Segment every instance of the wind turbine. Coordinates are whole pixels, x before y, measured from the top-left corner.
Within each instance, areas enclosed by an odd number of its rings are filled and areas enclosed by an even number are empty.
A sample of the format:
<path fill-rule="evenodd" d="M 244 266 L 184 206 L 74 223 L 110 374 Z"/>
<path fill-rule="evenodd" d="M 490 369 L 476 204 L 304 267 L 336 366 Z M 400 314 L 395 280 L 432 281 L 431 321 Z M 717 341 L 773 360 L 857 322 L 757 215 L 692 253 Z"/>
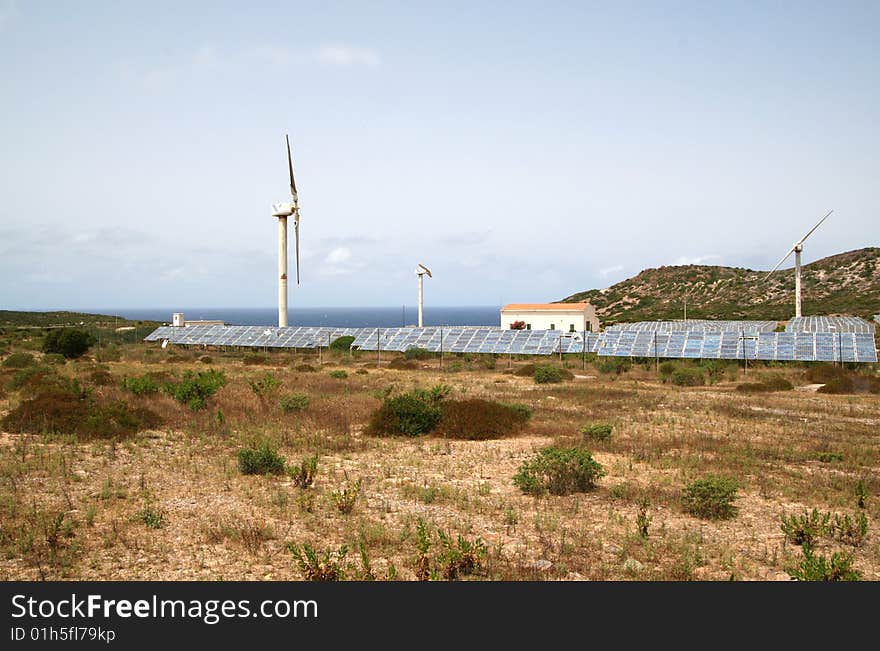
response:
<path fill-rule="evenodd" d="M 291 196 L 292 194 L 292 203 L 273 203 L 273 216 L 278 217 L 279 229 L 279 249 L 278 266 L 279 282 L 278 305 L 278 327 L 286 327 L 288 323 L 288 312 L 287 305 L 288 301 L 287 278 L 287 218 L 293 216 L 295 238 L 297 285 L 300 281 L 299 258 L 299 223 L 300 219 L 298 203 L 298 197 L 294 177 L 289 139 L 286 134 Z"/>
<path fill-rule="evenodd" d="M 801 255 L 803 248 L 803 244 L 808 237 L 832 214 L 833 210 L 830 210 L 807 234 L 796 243 L 792 247 L 772 270 L 767 275 L 765 279 L 770 277 L 792 253 L 795 253 L 795 317 L 802 317 L 801 302 Z"/>
<path fill-rule="evenodd" d="M 417 274 L 418 278 L 418 327 L 423 327 L 423 278 L 426 273 L 428 277 L 432 277 L 432 273 L 427 267 L 420 263 L 416 269 L 415 273 Z"/>

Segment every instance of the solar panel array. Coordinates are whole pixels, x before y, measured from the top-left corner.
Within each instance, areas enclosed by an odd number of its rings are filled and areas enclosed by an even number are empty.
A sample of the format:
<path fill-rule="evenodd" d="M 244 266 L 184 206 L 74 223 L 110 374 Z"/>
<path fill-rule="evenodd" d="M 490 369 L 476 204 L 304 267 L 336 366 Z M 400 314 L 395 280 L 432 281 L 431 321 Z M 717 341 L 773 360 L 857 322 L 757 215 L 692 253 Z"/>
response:
<path fill-rule="evenodd" d="M 860 333 L 874 333 L 874 325 L 865 319 L 849 316 L 803 316 L 792 318 L 786 325 L 786 332 L 831 332 Z"/>
<path fill-rule="evenodd" d="M 367 351 L 405 351 L 411 348 L 423 348 L 433 352 L 539 355 L 591 352 L 603 356 L 800 361 L 878 362 L 873 332 L 779 332 L 736 330 L 699 331 L 619 330 L 610 329 L 603 333 L 566 333 L 556 330 L 503 330 L 497 327 L 460 326 L 413 328 L 365 328 L 233 326 L 206 325 L 186 327 L 162 326 L 146 337 L 146 341 L 167 340 L 173 344 L 249 347 L 314 348 L 327 345 L 338 337 L 349 335 L 355 338 L 352 346 Z"/>
<path fill-rule="evenodd" d="M 622 331 L 605 333 L 597 349 L 599 356 L 655 357 L 670 358 L 767 360 L 786 361 L 820 361 L 877 362 L 877 356 L 873 334 L 857 333 L 761 332 L 743 335 L 736 332 L 700 332 L 666 333 Z"/>
<path fill-rule="evenodd" d="M 659 332 L 663 333 L 672 332 L 687 332 L 691 331 L 706 332 L 749 332 L 774 331 L 777 325 L 777 321 L 761 321 L 751 320 L 747 321 L 727 320 L 697 320 L 683 321 L 648 321 L 629 323 L 622 323 L 607 327 L 605 332 L 614 331 Z"/>

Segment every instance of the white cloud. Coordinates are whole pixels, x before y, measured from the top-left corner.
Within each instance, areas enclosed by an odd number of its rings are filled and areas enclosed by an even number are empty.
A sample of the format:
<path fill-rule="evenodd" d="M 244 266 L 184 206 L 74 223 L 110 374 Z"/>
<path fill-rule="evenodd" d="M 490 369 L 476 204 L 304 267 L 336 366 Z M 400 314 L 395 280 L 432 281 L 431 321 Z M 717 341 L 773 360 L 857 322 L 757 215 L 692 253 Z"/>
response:
<path fill-rule="evenodd" d="M 377 67 L 380 63 L 380 58 L 378 54 L 375 50 L 344 44 L 326 44 L 319 47 L 314 53 L 315 59 L 320 63 L 327 65 L 346 67 L 358 66 Z"/>
<path fill-rule="evenodd" d="M 676 266 L 687 265 L 697 265 L 704 264 L 707 262 L 720 259 L 720 256 L 715 254 L 709 254 L 705 255 L 693 257 L 681 256 L 673 261 L 672 265 Z"/>
<path fill-rule="evenodd" d="M 350 259 L 352 254 L 350 249 L 347 247 L 338 247 L 331 250 L 327 256 L 326 261 L 329 264 L 334 265 L 338 265 L 346 262 Z"/>
<path fill-rule="evenodd" d="M 620 272 L 624 269 L 623 265 L 614 265 L 614 266 L 603 268 L 599 270 L 599 274 L 604 277 L 606 277 L 612 274 Z"/>

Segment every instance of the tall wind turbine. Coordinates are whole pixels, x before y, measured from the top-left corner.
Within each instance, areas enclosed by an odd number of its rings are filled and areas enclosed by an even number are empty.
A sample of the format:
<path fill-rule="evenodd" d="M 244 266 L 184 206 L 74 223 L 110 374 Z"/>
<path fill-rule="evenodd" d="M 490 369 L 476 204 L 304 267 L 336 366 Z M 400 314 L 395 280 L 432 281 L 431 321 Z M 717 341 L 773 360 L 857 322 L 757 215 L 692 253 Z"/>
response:
<path fill-rule="evenodd" d="M 426 273 L 428 277 L 432 277 L 432 273 L 427 267 L 420 263 L 416 269 L 415 273 L 417 274 L 418 278 L 418 327 L 423 327 L 423 278 Z"/>
<path fill-rule="evenodd" d="M 796 243 L 792 247 L 772 270 L 767 274 L 766 279 L 771 276 L 793 252 L 795 255 L 795 317 L 802 317 L 801 300 L 801 255 L 803 248 L 803 242 L 833 213 L 831 209 L 807 234 Z"/>
<path fill-rule="evenodd" d="M 278 305 L 278 327 L 286 327 L 288 322 L 287 256 L 287 218 L 292 216 L 294 224 L 296 259 L 297 285 L 300 281 L 299 256 L 299 223 L 300 219 L 297 192 L 295 184 L 289 139 L 286 135 L 290 185 L 292 199 L 291 203 L 273 203 L 273 216 L 278 217 L 279 231 L 278 266 L 279 282 Z"/>

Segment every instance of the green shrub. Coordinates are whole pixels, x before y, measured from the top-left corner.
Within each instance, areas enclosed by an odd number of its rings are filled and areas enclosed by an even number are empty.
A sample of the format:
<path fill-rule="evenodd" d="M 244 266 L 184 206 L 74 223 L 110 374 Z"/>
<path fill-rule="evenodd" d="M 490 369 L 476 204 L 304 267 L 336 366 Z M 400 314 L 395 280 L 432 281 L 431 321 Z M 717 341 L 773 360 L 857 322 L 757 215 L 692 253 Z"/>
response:
<path fill-rule="evenodd" d="M 347 545 L 341 546 L 337 552 L 332 553 L 328 550 L 320 554 L 306 542 L 301 548 L 293 543 L 289 543 L 288 548 L 293 555 L 301 571 L 304 581 L 341 581 L 346 579 L 345 561 L 348 551 Z"/>
<path fill-rule="evenodd" d="M 863 512 L 859 512 L 852 518 L 847 514 L 834 516 L 830 528 L 832 535 L 841 542 L 854 546 L 860 546 L 862 543 L 867 533 L 868 525 L 867 517 Z"/>
<path fill-rule="evenodd" d="M 482 440 L 500 438 L 518 433 L 528 419 L 528 414 L 520 408 L 497 402 L 474 398 L 474 399 L 444 401 L 441 406 L 442 416 L 438 431 L 439 435 L 448 438 L 474 440 Z"/>
<path fill-rule="evenodd" d="M 549 447 L 542 450 L 535 456 L 521 465 L 513 480 L 515 485 L 527 494 L 540 495 L 548 492 L 553 495 L 564 495 L 576 492 L 585 492 L 593 489 L 598 479 L 605 475 L 605 471 L 600 464 L 593 459 L 590 452 L 580 448 L 569 448 Z"/>
<path fill-rule="evenodd" d="M 49 331 L 46 335 L 43 344 L 43 352 L 60 354 L 67 358 L 75 358 L 80 357 L 88 351 L 96 342 L 95 337 L 86 331 L 76 328 L 56 328 Z"/>
<path fill-rule="evenodd" d="M 587 438 L 599 441 L 604 441 L 610 439 L 612 435 L 612 425 L 605 423 L 598 424 L 586 425 L 579 429 L 580 433 Z"/>
<path fill-rule="evenodd" d="M 359 497 L 362 484 L 361 479 L 356 482 L 347 484 L 341 490 L 334 490 L 331 494 L 331 498 L 338 511 L 343 514 L 350 514 L 353 510 Z"/>
<path fill-rule="evenodd" d="M 33 367 L 36 363 L 36 359 L 31 353 L 23 352 L 17 352 L 10 355 L 3 361 L 2 366 L 6 368 L 15 369 L 23 369 L 27 367 Z"/>
<path fill-rule="evenodd" d="M 381 407 L 372 414 L 365 432 L 375 436 L 394 435 L 416 436 L 430 433 L 439 423 L 443 414 L 437 402 L 427 397 L 423 391 L 413 391 L 393 397 L 386 397 Z"/>
<path fill-rule="evenodd" d="M 148 528 L 158 529 L 163 527 L 165 523 L 165 513 L 148 504 L 143 507 L 135 516 L 135 519 L 145 524 Z"/>
<path fill-rule="evenodd" d="M 573 378 L 573 375 L 568 371 L 559 367 L 551 365 L 536 366 L 533 376 L 535 383 L 541 384 L 546 383 L 557 383 L 562 382 L 566 373 Z"/>
<path fill-rule="evenodd" d="M 804 544 L 802 548 L 803 552 L 803 558 L 797 565 L 789 568 L 788 572 L 792 579 L 803 581 L 858 581 L 862 578 L 860 572 L 852 568 L 853 560 L 852 554 L 833 553 L 829 559 L 821 555 L 817 556 L 810 545 Z"/>
<path fill-rule="evenodd" d="M 345 379 L 348 377 L 348 373 L 344 370 L 334 370 L 329 372 L 329 376 L 337 379 Z"/>
<path fill-rule="evenodd" d="M 211 357 L 207 355 L 203 355 L 198 358 L 198 362 L 205 364 L 211 364 L 213 361 Z"/>
<path fill-rule="evenodd" d="M 7 383 L 7 388 L 13 390 L 26 389 L 27 392 L 32 394 L 43 388 L 47 388 L 51 386 L 66 386 L 65 379 L 58 375 L 52 367 L 40 366 L 29 366 L 16 371 L 12 376 Z"/>
<path fill-rule="evenodd" d="M 310 404 L 310 400 L 308 396 L 301 393 L 296 393 L 283 396 L 280 401 L 280 406 L 283 412 L 290 413 L 298 411 L 302 411 L 308 408 Z"/>
<path fill-rule="evenodd" d="M 810 545 L 816 540 L 827 533 L 831 513 L 821 514 L 815 507 L 811 513 L 805 512 L 801 515 L 794 515 L 786 516 L 784 513 L 781 517 L 781 528 L 787 540 L 796 545 Z"/>
<path fill-rule="evenodd" d="M 705 378 L 702 370 L 695 368 L 690 368 L 682 367 L 675 370 L 670 377 L 672 384 L 679 386 L 700 386 L 705 384 Z"/>
<path fill-rule="evenodd" d="M 109 345 L 98 349 L 95 356 L 99 362 L 116 362 L 121 360 L 121 352 L 117 346 Z"/>
<path fill-rule="evenodd" d="M 268 365 L 272 364 L 271 360 L 265 355 L 260 354 L 256 353 L 250 353 L 245 355 L 242 359 L 243 365 Z"/>
<path fill-rule="evenodd" d="M 298 466 L 290 466 L 285 470 L 291 478 L 293 485 L 302 488 L 308 488 L 313 485 L 317 470 L 318 457 L 315 455 L 304 459 Z"/>
<path fill-rule="evenodd" d="M 254 393 L 261 399 L 275 392 L 280 387 L 281 383 L 272 373 L 268 372 L 258 380 L 248 380 L 249 385 Z"/>
<path fill-rule="evenodd" d="M 844 457 L 841 453 L 833 452 L 827 452 L 821 452 L 817 454 L 817 460 L 824 463 L 838 462 L 843 461 Z"/>
<path fill-rule="evenodd" d="M 160 388 L 159 384 L 151 375 L 144 375 L 139 377 L 128 377 L 123 379 L 122 387 L 135 395 L 147 395 L 157 393 Z"/>
<path fill-rule="evenodd" d="M 793 384 L 784 378 L 778 377 L 774 377 L 762 382 L 741 384 L 737 386 L 737 391 L 744 393 L 761 393 L 793 390 Z"/>
<path fill-rule="evenodd" d="M 660 375 L 665 381 L 671 377 L 671 376 L 678 367 L 674 362 L 667 361 L 660 364 L 659 367 Z"/>
<path fill-rule="evenodd" d="M 411 347 L 404 352 L 404 356 L 406 360 L 421 360 L 430 358 L 434 355 L 430 351 L 424 348 L 416 347 Z"/>
<path fill-rule="evenodd" d="M 736 498 L 738 482 L 731 478 L 710 475 L 705 478 L 693 481 L 685 487 L 683 494 L 683 507 L 686 512 L 704 519 L 729 519 L 736 515 L 737 509 L 732 503 Z"/>
<path fill-rule="evenodd" d="M 455 580 L 461 576 L 476 574 L 482 570 L 483 560 L 487 554 L 487 548 L 484 542 L 479 538 L 472 541 L 466 539 L 459 535 L 454 539 L 438 528 L 438 537 L 440 541 L 441 549 L 436 559 L 443 577 L 447 580 Z"/>
<path fill-rule="evenodd" d="M 340 352 L 349 352 L 351 345 L 355 340 L 355 336 L 345 335 L 336 339 L 330 343 L 329 348 L 331 351 Z"/>
<path fill-rule="evenodd" d="M 298 372 L 315 372 L 318 370 L 314 366 L 307 364 L 302 364 L 295 366 L 294 370 Z"/>
<path fill-rule="evenodd" d="M 598 371 L 604 374 L 609 374 L 613 373 L 619 375 L 630 370 L 632 366 L 631 360 L 623 357 L 607 356 L 601 356 L 595 364 Z"/>
<path fill-rule="evenodd" d="M 523 403 L 500 403 L 515 411 L 523 422 L 527 422 L 533 416 L 533 411 L 531 407 Z"/>
<path fill-rule="evenodd" d="M 56 353 L 45 353 L 43 357 L 42 361 L 47 364 L 58 365 L 62 365 L 66 364 L 67 360 L 63 355 Z"/>
<path fill-rule="evenodd" d="M 285 472 L 285 460 L 267 440 L 249 447 L 240 449 L 238 453 L 238 465 L 242 474 L 250 475 L 255 474 L 279 474 Z"/>
<path fill-rule="evenodd" d="M 213 369 L 196 373 L 187 370 L 180 382 L 168 382 L 163 386 L 163 390 L 179 402 L 186 405 L 193 410 L 198 410 L 206 407 L 207 399 L 226 384 L 225 374 L 221 371 Z"/>

